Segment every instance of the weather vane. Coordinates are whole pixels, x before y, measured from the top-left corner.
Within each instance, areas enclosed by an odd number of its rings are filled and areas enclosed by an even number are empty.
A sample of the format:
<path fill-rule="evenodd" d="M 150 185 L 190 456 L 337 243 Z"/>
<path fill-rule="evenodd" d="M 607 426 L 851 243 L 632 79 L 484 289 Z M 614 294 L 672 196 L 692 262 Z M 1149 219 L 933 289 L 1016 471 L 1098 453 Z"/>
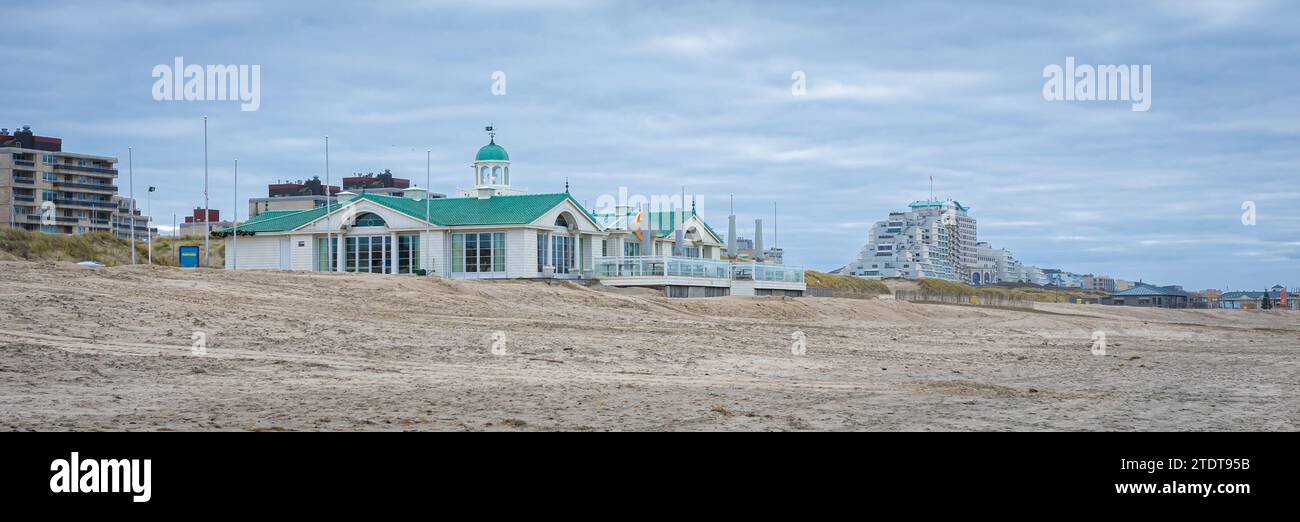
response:
<path fill-rule="evenodd" d="M 495 131 L 494 127 L 491 123 L 489 125 L 485 127 L 485 131 L 489 134 L 490 140 L 490 141 L 494 143 Z"/>

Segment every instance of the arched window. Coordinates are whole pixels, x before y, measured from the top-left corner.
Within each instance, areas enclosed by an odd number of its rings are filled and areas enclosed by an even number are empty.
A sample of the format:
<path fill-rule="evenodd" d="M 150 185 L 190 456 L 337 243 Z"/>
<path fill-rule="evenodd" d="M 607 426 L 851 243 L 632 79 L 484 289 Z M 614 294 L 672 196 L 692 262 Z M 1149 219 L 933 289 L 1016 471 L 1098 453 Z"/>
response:
<path fill-rule="evenodd" d="M 567 228 L 570 226 L 570 222 L 566 216 L 568 215 L 562 213 L 562 214 L 558 215 L 555 221 L 554 226 Z"/>
<path fill-rule="evenodd" d="M 479 184 L 487 184 L 488 182 L 489 169 L 486 165 L 480 168 Z"/>
<path fill-rule="evenodd" d="M 377 226 L 379 227 L 386 226 L 386 222 L 379 216 L 373 213 L 366 212 L 360 215 L 357 218 L 354 226 L 359 227 L 373 227 Z"/>
<path fill-rule="evenodd" d="M 507 166 L 508 167 L 504 167 L 504 179 L 503 184 L 509 185 L 510 183 L 509 167 Z"/>
<path fill-rule="evenodd" d="M 978 287 L 981 283 L 980 284 L 981 278 L 981 274 L 977 272 L 973 274 L 973 284 Z"/>
<path fill-rule="evenodd" d="M 493 168 L 492 179 L 492 184 L 497 184 L 501 183 L 503 179 L 502 174 L 502 169 L 499 165 Z"/>

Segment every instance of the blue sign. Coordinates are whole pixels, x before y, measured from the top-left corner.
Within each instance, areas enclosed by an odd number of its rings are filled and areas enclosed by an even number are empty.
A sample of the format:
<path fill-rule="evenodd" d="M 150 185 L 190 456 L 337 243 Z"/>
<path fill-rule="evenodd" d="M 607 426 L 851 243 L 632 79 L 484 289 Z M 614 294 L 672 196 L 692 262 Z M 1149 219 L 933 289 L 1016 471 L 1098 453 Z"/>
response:
<path fill-rule="evenodd" d="M 181 267 L 186 268 L 197 268 L 199 263 L 200 246 L 181 246 L 179 249 L 179 262 Z"/>

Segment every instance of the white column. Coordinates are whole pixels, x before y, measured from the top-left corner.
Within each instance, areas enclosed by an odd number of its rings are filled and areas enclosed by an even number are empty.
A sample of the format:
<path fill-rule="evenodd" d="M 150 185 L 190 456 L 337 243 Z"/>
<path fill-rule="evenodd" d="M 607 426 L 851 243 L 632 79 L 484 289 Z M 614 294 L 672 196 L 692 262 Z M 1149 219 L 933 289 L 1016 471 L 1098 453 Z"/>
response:
<path fill-rule="evenodd" d="M 399 260 L 397 252 L 400 252 L 398 241 L 398 236 L 396 232 L 391 232 L 391 241 L 388 250 L 389 273 L 394 274 L 398 273 Z"/>
<path fill-rule="evenodd" d="M 341 231 L 337 236 L 337 244 L 336 248 L 337 266 L 336 271 L 341 272 L 346 271 L 346 265 L 345 261 L 346 257 L 345 246 L 345 238 Z"/>

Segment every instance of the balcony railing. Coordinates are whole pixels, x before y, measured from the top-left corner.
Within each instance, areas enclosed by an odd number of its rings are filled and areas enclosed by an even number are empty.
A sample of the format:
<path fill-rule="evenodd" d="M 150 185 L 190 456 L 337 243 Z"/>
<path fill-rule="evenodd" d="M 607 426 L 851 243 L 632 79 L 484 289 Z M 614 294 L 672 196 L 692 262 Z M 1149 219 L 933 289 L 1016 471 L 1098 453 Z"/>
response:
<path fill-rule="evenodd" d="M 35 162 L 33 161 L 19 160 L 15 159 L 14 164 L 18 166 L 35 167 Z"/>
<path fill-rule="evenodd" d="M 118 170 L 110 168 L 91 167 L 63 164 L 55 164 L 54 167 L 59 170 L 70 170 L 74 171 L 110 175 L 118 175 Z"/>
<path fill-rule="evenodd" d="M 82 183 L 63 181 L 55 181 L 54 185 L 58 187 L 89 190 L 93 190 L 113 192 L 117 192 L 118 188 L 111 184 L 87 183 Z"/>
<path fill-rule="evenodd" d="M 732 263 L 728 261 L 672 256 L 631 256 L 627 257 L 595 257 L 596 278 L 644 277 L 687 277 L 720 280 L 746 280 L 799 283 L 805 282 L 804 268 L 799 266 L 781 265 L 761 263 Z"/>
<path fill-rule="evenodd" d="M 28 177 L 14 177 L 13 179 L 15 183 L 24 184 L 35 185 L 35 179 Z"/>
<path fill-rule="evenodd" d="M 57 223 L 63 223 L 74 224 L 79 223 L 81 218 L 62 216 L 54 216 L 53 221 Z M 44 221 L 43 216 L 36 214 L 31 214 L 26 217 L 27 221 L 42 222 Z"/>
<path fill-rule="evenodd" d="M 81 206 L 97 208 L 116 208 L 117 204 L 111 202 L 73 199 L 63 198 L 55 198 L 55 203 L 59 205 L 74 206 Z"/>
<path fill-rule="evenodd" d="M 737 263 L 732 266 L 733 279 L 746 280 L 800 283 L 805 282 L 805 271 L 803 267 L 795 266 L 759 263 Z"/>
<path fill-rule="evenodd" d="M 595 257 L 596 277 L 614 278 L 621 277 L 688 277 L 727 280 L 730 276 L 730 263 L 726 261 L 670 256 L 631 256 L 627 257 Z"/>

